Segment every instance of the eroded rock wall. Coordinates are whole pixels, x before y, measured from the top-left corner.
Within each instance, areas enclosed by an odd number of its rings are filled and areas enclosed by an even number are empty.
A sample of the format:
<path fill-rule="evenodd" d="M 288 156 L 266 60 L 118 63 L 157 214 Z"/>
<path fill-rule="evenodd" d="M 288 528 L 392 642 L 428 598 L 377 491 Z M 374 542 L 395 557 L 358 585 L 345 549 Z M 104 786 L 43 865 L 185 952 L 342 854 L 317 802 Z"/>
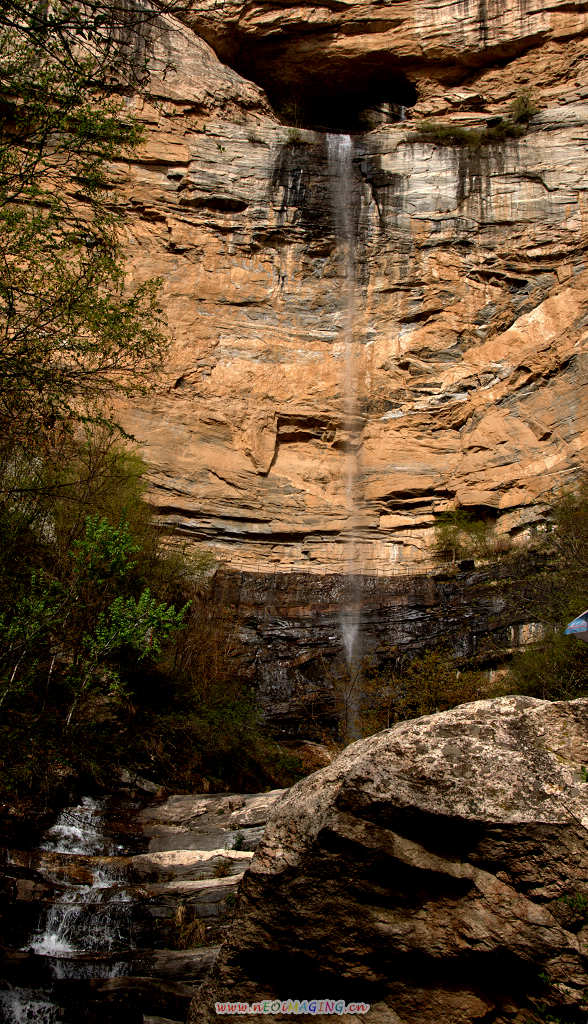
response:
<path fill-rule="evenodd" d="M 331 573 L 321 577 L 306 573 L 258 573 L 230 571 L 216 574 L 213 593 L 219 603 L 234 610 L 242 646 L 241 676 L 253 683 L 266 728 L 280 739 L 302 736 L 316 739 L 339 732 L 343 704 L 359 687 L 358 679 L 352 685 L 342 643 L 342 610 L 352 597 L 348 577 Z M 355 596 L 361 604 L 360 639 L 358 653 L 369 681 L 361 688 L 369 691 L 370 669 L 380 669 L 383 679 L 392 661 L 404 652 L 413 656 L 435 647 L 485 669 L 489 687 L 497 682 L 496 669 L 532 637 L 537 624 L 530 621 L 524 583 L 507 575 L 513 566 L 488 568 L 446 576 L 440 573 L 389 577 L 364 576 L 354 580 Z"/>
<path fill-rule="evenodd" d="M 347 567 L 346 534 L 354 527 L 358 569 L 386 574 L 427 560 L 435 514 L 457 504 L 497 519 L 497 530 L 517 532 L 540 519 L 554 489 L 568 482 L 583 462 L 586 444 L 587 218 L 588 143 L 587 14 L 581 2 L 424 4 L 420 3 L 256 4 L 202 0 L 192 6 L 188 27 L 168 20 L 155 63 L 174 67 L 153 81 L 154 102 L 136 110 L 148 126 L 146 146 L 134 164 L 117 168 L 117 187 L 128 199 L 128 251 L 138 277 L 160 275 L 174 345 L 158 397 L 128 411 L 127 426 L 147 444 L 152 500 L 162 519 L 239 567 L 333 572 Z M 230 64 L 264 84 L 286 83 L 275 104 L 299 98 L 307 124 L 315 98 L 320 116 L 342 127 L 342 115 L 357 94 L 365 104 L 417 99 L 405 120 L 353 135 L 353 220 L 356 238 L 354 345 L 358 402 L 355 430 L 358 504 L 352 522 L 346 497 L 349 424 L 346 420 L 341 262 L 338 258 L 324 132 L 282 125 L 261 88 L 221 62 L 209 44 Z M 423 113 L 472 126 L 506 113 L 515 95 L 530 86 L 540 109 L 523 138 L 473 150 L 420 142 L 416 126 Z"/>

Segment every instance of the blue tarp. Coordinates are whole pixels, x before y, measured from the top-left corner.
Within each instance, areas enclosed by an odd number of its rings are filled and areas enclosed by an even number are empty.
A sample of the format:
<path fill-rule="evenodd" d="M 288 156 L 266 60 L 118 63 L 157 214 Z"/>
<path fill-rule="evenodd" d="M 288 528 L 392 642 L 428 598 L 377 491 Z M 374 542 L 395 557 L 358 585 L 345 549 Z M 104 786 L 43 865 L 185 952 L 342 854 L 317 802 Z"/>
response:
<path fill-rule="evenodd" d="M 577 617 L 565 628 L 564 633 L 570 635 L 574 635 L 588 643 L 588 609 Z"/>

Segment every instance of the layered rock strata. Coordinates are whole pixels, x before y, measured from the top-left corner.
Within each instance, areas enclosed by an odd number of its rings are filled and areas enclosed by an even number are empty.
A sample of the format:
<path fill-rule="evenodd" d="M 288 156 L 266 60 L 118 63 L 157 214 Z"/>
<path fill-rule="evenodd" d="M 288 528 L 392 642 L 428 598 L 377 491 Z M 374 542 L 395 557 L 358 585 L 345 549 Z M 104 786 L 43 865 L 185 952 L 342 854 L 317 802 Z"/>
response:
<path fill-rule="evenodd" d="M 191 998 L 210 969 L 231 924 L 237 888 L 259 842 L 268 813 L 283 791 L 259 794 L 173 795 L 163 802 L 154 803 L 112 824 L 113 849 L 122 850 L 121 839 L 129 848 L 109 857 L 41 849 L 2 848 L 0 890 L 0 1018 L 8 1022 L 30 1020 L 77 1022 L 82 1018 L 90 1024 L 137 1024 L 164 1019 L 172 1024 L 184 1021 Z M 43 929 L 47 940 L 38 945 Z"/>
<path fill-rule="evenodd" d="M 353 530 L 358 570 L 388 574 L 426 562 L 436 514 L 456 504 L 496 521 L 498 531 L 516 533 L 540 521 L 554 490 L 570 481 L 583 461 L 586 442 L 586 212 L 588 80 L 585 5 L 579 2 L 480 4 L 367 3 L 246 5 L 201 0 L 190 8 L 190 28 L 168 19 L 154 62 L 152 101 L 134 105 L 147 128 L 146 144 L 134 164 L 116 168 L 116 186 L 128 203 L 127 249 L 136 278 L 159 274 L 174 344 L 158 396 L 129 410 L 125 423 L 143 441 L 151 469 L 151 498 L 162 520 L 245 569 L 333 572 L 347 565 L 346 538 Z M 288 121 L 353 132 L 352 180 L 356 270 L 353 346 L 358 401 L 356 423 L 346 422 L 341 264 L 331 203 L 325 132 L 282 125 L 260 86 L 278 83 L 270 98 Z M 539 109 L 524 137 L 474 149 L 423 142 L 417 130 L 423 114 L 467 128 L 507 114 L 512 100 L 530 86 Z M 407 119 L 358 133 L 358 117 L 364 107 Z M 355 460 L 357 507 L 350 512 L 345 496 L 349 457 Z"/>
<path fill-rule="evenodd" d="M 320 739 L 324 732 L 337 733 L 341 712 L 341 689 L 350 684 L 341 635 L 341 611 L 349 595 L 348 580 L 342 575 L 328 574 L 321 578 L 307 573 L 269 574 L 227 572 L 216 574 L 213 593 L 219 602 L 235 609 L 244 656 L 241 671 L 254 685 L 267 727 L 278 737 L 311 736 Z M 400 578 L 360 576 L 356 581 L 356 595 L 361 604 L 360 654 L 366 667 L 381 666 L 383 680 L 388 660 L 405 651 L 413 655 L 438 647 L 483 669 L 491 685 L 495 671 L 511 654 L 518 651 L 532 638 L 537 624 L 530 620 L 524 584 L 508 576 L 513 566 L 445 575 L 440 572 Z"/>
<path fill-rule="evenodd" d="M 464 705 L 446 713 L 406 722 L 348 747 L 331 765 L 295 785 L 278 803 L 242 885 L 236 920 L 210 983 L 192 1007 L 191 1024 L 215 1020 L 214 1003 L 328 999 L 371 1004 L 365 1020 L 387 1024 L 469 1024 L 492 1021 L 498 1024 L 535 1020 L 583 1021 L 587 1012 L 588 922 L 586 911 L 588 887 L 586 763 L 588 759 L 588 700 L 551 703 L 518 696 Z M 284 1015 L 270 1012 L 263 1019 L 277 1023 Z M 333 1019 L 321 1013 L 311 1019 Z"/>

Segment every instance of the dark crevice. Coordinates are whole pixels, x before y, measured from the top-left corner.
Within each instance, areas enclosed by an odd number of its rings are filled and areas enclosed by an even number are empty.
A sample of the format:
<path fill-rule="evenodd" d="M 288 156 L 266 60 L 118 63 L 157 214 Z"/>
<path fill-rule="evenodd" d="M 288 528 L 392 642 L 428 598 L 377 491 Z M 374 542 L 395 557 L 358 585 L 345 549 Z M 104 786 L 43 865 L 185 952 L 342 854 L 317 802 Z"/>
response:
<path fill-rule="evenodd" d="M 272 78 L 264 86 L 277 115 L 283 123 L 326 132 L 363 132 L 384 123 L 392 123 L 404 120 L 407 110 L 417 102 L 417 89 L 402 72 L 370 74 L 369 69 L 362 73 L 350 69 L 350 73 L 333 76 L 332 80 L 316 80 L 310 75 L 307 83 L 299 83 L 294 91 L 289 88 L 284 89 L 280 81 Z"/>
<path fill-rule="evenodd" d="M 244 212 L 248 207 L 248 202 L 232 196 L 187 196 L 180 196 L 179 203 L 181 207 L 191 207 L 197 209 L 206 209 L 215 212 L 227 213 L 238 212 Z"/>
<path fill-rule="evenodd" d="M 303 68 L 286 52 L 280 60 L 280 49 L 273 40 L 255 48 L 248 44 L 234 50 L 228 62 L 240 74 L 262 87 L 282 123 L 295 127 L 328 132 L 363 132 L 380 124 L 401 121 L 406 115 L 406 110 L 414 105 L 418 99 L 416 85 L 408 78 L 392 55 L 374 62 L 372 54 L 358 60 L 334 63 L 327 59 L 319 64 L 313 62 Z M 311 32 L 316 39 L 316 25 Z"/>

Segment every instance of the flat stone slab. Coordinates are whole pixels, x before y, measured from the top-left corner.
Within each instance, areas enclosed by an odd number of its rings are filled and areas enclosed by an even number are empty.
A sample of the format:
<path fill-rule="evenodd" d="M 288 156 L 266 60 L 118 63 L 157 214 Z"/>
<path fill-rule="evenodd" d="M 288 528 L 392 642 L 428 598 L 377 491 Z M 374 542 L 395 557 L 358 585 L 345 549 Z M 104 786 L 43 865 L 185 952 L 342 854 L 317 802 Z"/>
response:
<path fill-rule="evenodd" d="M 228 876 L 242 873 L 248 866 L 253 857 L 253 852 L 214 849 L 215 850 L 170 850 L 137 855 L 128 860 L 127 869 L 130 879 L 141 881 L 178 881 L 184 879 L 194 880 L 223 877 L 222 871 Z"/>
<path fill-rule="evenodd" d="M 163 852 L 177 850 L 216 850 L 220 848 L 233 848 L 236 842 L 240 849 L 253 850 L 260 841 L 268 815 L 285 790 L 274 790 L 266 793 L 241 795 L 237 794 L 180 794 L 170 796 L 164 803 L 146 808 L 140 814 L 139 821 L 149 841 L 149 852 Z"/>

